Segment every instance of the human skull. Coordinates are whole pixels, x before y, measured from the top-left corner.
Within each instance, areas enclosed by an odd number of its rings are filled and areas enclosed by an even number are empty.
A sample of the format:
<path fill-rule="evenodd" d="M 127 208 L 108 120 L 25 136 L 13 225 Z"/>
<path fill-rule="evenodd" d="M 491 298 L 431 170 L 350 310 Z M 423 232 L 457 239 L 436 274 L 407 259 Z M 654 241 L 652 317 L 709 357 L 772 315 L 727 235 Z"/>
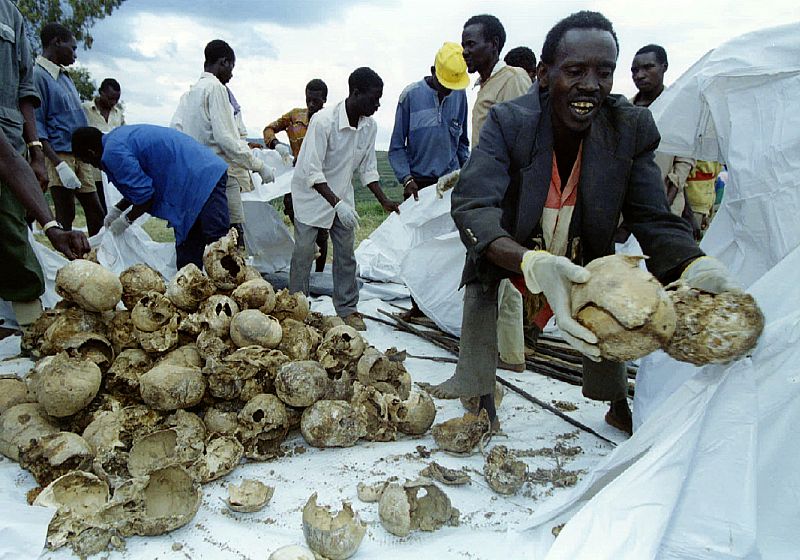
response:
<path fill-rule="evenodd" d="M 122 287 L 122 301 L 127 310 L 132 310 L 141 297 L 148 292 L 153 291 L 164 294 L 166 290 L 166 286 L 164 280 L 156 270 L 143 263 L 137 263 L 122 272 L 119 277 Z"/>
<path fill-rule="evenodd" d="M 244 447 L 234 436 L 215 434 L 208 439 L 204 453 L 194 464 L 190 470 L 194 478 L 205 484 L 231 473 L 239 464 L 244 454 Z"/>
<path fill-rule="evenodd" d="M 194 264 L 190 263 L 181 268 L 169 283 L 166 290 L 166 295 L 173 304 L 180 309 L 192 312 L 197 310 L 201 303 L 215 293 L 216 287 L 212 280 L 207 276 Z"/>
<path fill-rule="evenodd" d="M 277 350 L 268 350 L 261 346 L 247 346 L 236 350 L 220 359 L 210 357 L 206 362 L 203 372 L 208 381 L 210 394 L 215 398 L 229 400 L 239 398 L 247 400 L 260 393 L 270 393 L 274 391 L 274 379 L 279 367 L 289 359 Z"/>
<path fill-rule="evenodd" d="M 389 415 L 388 401 L 387 397 L 371 386 L 366 387 L 357 381 L 354 385 L 354 395 L 351 401 L 352 406 L 360 417 L 366 432 L 365 438 L 369 441 L 396 441 L 397 427 L 390 422 Z"/>
<path fill-rule="evenodd" d="M 56 292 L 65 299 L 77 303 L 81 308 L 95 312 L 100 312 L 114 309 L 121 299 L 122 291 L 122 285 L 119 279 L 115 274 L 98 264 L 82 259 L 77 259 L 69 262 L 56 273 Z"/>
<path fill-rule="evenodd" d="M 462 418 L 454 418 L 433 426 L 432 433 L 434 440 L 441 449 L 456 453 L 468 453 L 478 444 L 484 434 L 490 430 L 490 424 L 486 410 L 481 410 L 478 416 L 466 412 Z"/>
<path fill-rule="evenodd" d="M 237 245 L 238 232 L 232 227 L 227 235 L 208 245 L 205 249 L 203 257 L 204 269 L 219 290 L 229 291 L 233 290 L 245 281 L 246 271 L 244 260 Z"/>
<path fill-rule="evenodd" d="M 354 381 L 355 375 L 351 370 L 355 370 L 354 363 L 349 368 L 338 371 L 328 371 L 329 385 L 329 389 L 324 399 L 331 400 L 342 400 L 349 401 L 352 399 L 354 391 Z"/>
<path fill-rule="evenodd" d="M 316 352 L 318 360 L 328 371 L 340 371 L 360 358 L 364 352 L 366 345 L 362 337 L 356 329 L 346 325 L 330 328 Z"/>
<path fill-rule="evenodd" d="M 375 387 L 380 393 L 397 395 L 404 400 L 408 398 L 411 386 L 411 377 L 402 363 L 400 355 L 394 348 L 392 353 L 385 354 L 370 345 L 364 351 L 357 364 L 356 372 L 359 382 L 365 385 Z"/>
<path fill-rule="evenodd" d="M 116 486 L 123 480 L 129 478 L 127 470 L 127 459 L 128 453 L 134 441 L 161 428 L 163 419 L 161 414 L 143 405 L 133 405 L 128 407 L 109 410 L 100 412 L 83 431 L 83 437 L 91 447 L 95 457 L 92 470 L 96 473 Z"/>
<path fill-rule="evenodd" d="M 405 401 L 396 396 L 388 397 L 388 408 L 389 420 L 403 433 L 410 435 L 421 435 L 427 432 L 433 423 L 436 415 L 436 408 L 433 400 L 427 392 L 415 388 Z"/>
<path fill-rule="evenodd" d="M 200 368 L 177 366 L 170 364 L 161 364 L 155 366 L 139 377 L 139 383 L 141 398 L 148 405 L 157 410 L 173 410 L 187 408 L 197 405 L 201 401 L 206 389 L 206 383 Z"/>
<path fill-rule="evenodd" d="M 155 291 L 151 291 L 142 295 L 131 311 L 131 320 L 136 329 L 146 332 L 153 332 L 159 329 L 169 322 L 172 317 L 176 314 L 176 308 L 168 298 L 162 293 Z"/>
<path fill-rule="evenodd" d="M 36 497 L 33 505 L 57 509 L 55 515 L 48 526 L 47 541 L 48 547 L 55 549 L 80 539 L 92 529 L 102 524 L 97 517 L 109 501 L 109 488 L 106 482 L 93 474 L 76 470 L 65 474 L 54 480 Z"/>
<path fill-rule="evenodd" d="M 428 479 L 421 478 L 414 481 L 408 481 L 404 484 L 390 483 L 384 490 L 379 501 L 379 516 L 381 523 L 388 532 L 401 537 L 407 536 L 412 530 L 433 531 L 438 529 L 445 525 L 458 525 L 459 512 L 452 505 L 446 494 Z"/>
<path fill-rule="evenodd" d="M 700 366 L 712 363 L 726 363 L 740 358 L 746 355 L 755 347 L 764 327 L 764 317 L 753 297 L 745 292 L 735 291 L 728 291 L 715 295 L 703 292 L 684 286 L 668 293 L 674 305 L 677 317 L 677 323 L 674 335 L 666 346 L 665 351 L 675 359 Z"/>
<path fill-rule="evenodd" d="M 14 374 L 4 374 L 0 376 L 0 415 L 13 406 L 23 403 L 35 402 L 35 396 L 29 393 L 28 388 L 25 382 Z"/>
<path fill-rule="evenodd" d="M 188 468 L 202 457 L 205 446 L 205 425 L 201 419 L 192 413 L 180 410 L 164 423 L 171 427 L 145 435 L 134 442 L 129 452 L 127 462 L 128 472 L 134 477 L 146 475 L 155 470 L 176 464 Z"/>
<path fill-rule="evenodd" d="M 323 557 L 332 560 L 344 560 L 355 554 L 366 532 L 366 526 L 360 519 L 357 513 L 353 511 L 352 506 L 347 502 L 342 502 L 342 509 L 334 515 L 327 507 L 317 505 L 317 494 L 313 493 L 303 508 L 303 531 L 307 543 L 312 550 Z"/>
<path fill-rule="evenodd" d="M 20 465 L 31 473 L 39 485 L 44 487 L 57 478 L 73 470 L 87 470 L 91 467 L 93 456 L 90 446 L 80 435 L 70 432 L 58 432 L 34 440 L 22 448 L 19 459 Z"/>
<path fill-rule="evenodd" d="M 155 331 L 151 332 L 142 331 L 138 329 L 134 329 L 134 334 L 142 349 L 151 353 L 161 353 L 166 352 L 174 348 L 178 345 L 179 339 L 178 326 L 179 328 L 179 315 L 173 315 L 171 319 L 164 325 Z"/>
<path fill-rule="evenodd" d="M 234 434 L 238 428 L 238 413 L 241 405 L 237 407 L 232 403 L 220 403 L 207 407 L 203 414 L 203 419 L 208 433 L 228 435 Z"/>
<path fill-rule="evenodd" d="M 135 329 L 131 320 L 131 312 L 127 310 L 116 310 L 106 325 L 106 332 L 114 350 L 115 354 L 120 354 L 123 350 L 128 349 L 138 348 L 138 341 L 135 334 Z"/>
<path fill-rule="evenodd" d="M 36 403 L 21 403 L 11 407 L 0 415 L 0 453 L 12 460 L 18 461 L 21 449 L 27 446 L 33 441 L 48 435 L 57 433 L 59 431 L 55 424 L 55 420 L 47 415 L 43 407 Z"/>
<path fill-rule="evenodd" d="M 307 360 L 311 359 L 321 340 L 317 331 L 313 328 L 303 323 L 287 317 L 281 324 L 283 334 L 278 348 L 293 360 Z"/>
<path fill-rule="evenodd" d="M 139 397 L 139 377 L 152 367 L 152 361 L 148 354 L 140 349 L 125 349 L 116 358 L 106 374 L 106 389 L 113 394 L 123 397 Z"/>
<path fill-rule="evenodd" d="M 324 397 L 328 389 L 329 382 L 326 370 L 317 362 L 308 360 L 309 361 L 296 361 L 286 363 L 279 368 L 275 380 L 275 390 L 278 397 L 288 405 L 296 407 L 307 407 Z"/>
<path fill-rule="evenodd" d="M 207 330 L 219 337 L 228 337 L 232 318 L 239 312 L 238 306 L 233 299 L 224 295 L 212 295 L 202 303 L 198 311 L 194 314 L 190 315 L 184 323 L 190 322 L 196 324 L 199 331 Z"/>
<path fill-rule="evenodd" d="M 91 332 L 79 333 L 66 340 L 63 345 L 64 351 L 71 357 L 90 361 L 96 364 L 103 372 L 107 371 L 110 366 L 113 362 L 115 353 L 112 344 L 105 336 Z"/>
<path fill-rule="evenodd" d="M 645 257 L 617 254 L 596 259 L 585 267 L 591 274 L 589 281 L 581 284 L 573 284 L 571 295 L 573 318 L 597 335 L 601 355 L 606 359 L 622 362 L 643 357 L 667 343 L 675 330 L 675 311 L 667 293 L 655 277 L 639 267 L 639 261 Z"/>
<path fill-rule="evenodd" d="M 310 306 L 308 300 L 305 295 L 299 292 L 290 293 L 286 288 L 276 293 L 275 304 L 270 314 L 280 321 L 290 318 L 302 322 L 304 322 L 310 311 Z"/>
<path fill-rule="evenodd" d="M 228 496 L 226 503 L 231 510 L 238 512 L 255 512 L 264 508 L 270 501 L 274 493 L 274 487 L 268 486 L 257 480 L 253 479 L 245 479 L 238 485 L 232 484 L 228 484 Z"/>
<path fill-rule="evenodd" d="M 249 458 L 256 460 L 266 460 L 281 455 L 280 445 L 284 440 L 288 431 L 288 419 L 285 406 L 274 394 L 259 394 L 248 401 L 239 413 L 239 428 L 236 435 L 245 448 L 245 455 Z"/>
<path fill-rule="evenodd" d="M 239 347 L 258 345 L 267 348 L 275 348 L 281 343 L 282 333 L 281 325 L 275 318 L 265 314 L 256 309 L 249 309 L 236 313 L 231 320 L 230 327 L 230 339 Z"/>
<path fill-rule="evenodd" d="M 366 427 L 355 409 L 347 401 L 319 400 L 304 411 L 301 420 L 301 432 L 306 442 L 315 447 L 349 447 L 355 445 L 358 439 L 366 435 Z"/>
<path fill-rule="evenodd" d="M 94 362 L 79 358 L 73 358 L 62 352 L 51 359 L 40 369 L 31 381 L 30 388 L 48 415 L 56 417 L 64 417 L 73 415 L 88 405 L 97 394 L 100 388 L 102 377 L 101 370 Z"/>
<path fill-rule="evenodd" d="M 259 276 L 257 279 L 248 280 L 241 284 L 232 292 L 231 296 L 238 305 L 241 310 L 250 309 L 258 309 L 267 314 L 271 313 L 275 305 L 275 291 L 271 284 Z"/>
<path fill-rule="evenodd" d="M 516 494 L 525 481 L 527 473 L 527 464 L 515 457 L 513 453 L 509 451 L 507 447 L 502 445 L 498 445 L 493 448 L 486 457 L 486 461 L 484 467 L 484 476 L 490 488 L 499 494 L 508 495 Z"/>
<path fill-rule="evenodd" d="M 124 536 L 137 535 L 152 536 L 169 532 L 189 523 L 194 517 L 201 503 L 202 493 L 199 483 L 181 466 L 174 465 L 152 472 L 148 475 L 127 480 L 115 490 L 113 497 L 100 514 L 114 529 Z"/>
<path fill-rule="evenodd" d="M 65 309 L 57 315 L 46 330 L 42 339 L 41 354 L 46 355 L 59 353 L 64 349 L 64 343 L 77 334 L 91 332 L 102 334 L 106 331 L 100 314 L 75 307 Z"/>

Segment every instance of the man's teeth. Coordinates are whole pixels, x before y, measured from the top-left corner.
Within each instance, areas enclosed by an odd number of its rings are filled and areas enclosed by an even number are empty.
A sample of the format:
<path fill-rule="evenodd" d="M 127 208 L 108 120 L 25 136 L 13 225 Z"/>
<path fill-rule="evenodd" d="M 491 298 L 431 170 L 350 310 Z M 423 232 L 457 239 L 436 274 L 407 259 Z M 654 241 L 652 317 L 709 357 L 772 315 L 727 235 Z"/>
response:
<path fill-rule="evenodd" d="M 587 114 L 593 110 L 595 106 L 593 102 L 574 102 L 569 105 L 579 114 L 583 115 Z"/>

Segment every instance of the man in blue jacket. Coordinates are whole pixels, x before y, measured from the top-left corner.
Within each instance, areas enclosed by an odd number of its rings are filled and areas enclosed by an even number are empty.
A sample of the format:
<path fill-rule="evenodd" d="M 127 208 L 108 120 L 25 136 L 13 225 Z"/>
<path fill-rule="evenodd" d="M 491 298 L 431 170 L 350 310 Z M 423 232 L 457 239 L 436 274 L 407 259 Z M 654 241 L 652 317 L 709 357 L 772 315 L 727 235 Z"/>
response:
<path fill-rule="evenodd" d="M 404 186 L 404 199 L 413 196 L 416 200 L 418 190 L 436 183 L 438 178 L 460 168 L 466 161 L 469 154 L 469 144 L 466 127 L 467 111 L 467 100 L 464 90 L 469 83 L 466 64 L 463 59 L 461 46 L 456 43 L 445 43 L 437 53 L 431 75 L 411 84 L 404 89 L 399 98 L 388 156 L 390 164 L 398 180 Z"/>
<path fill-rule="evenodd" d="M 176 247 L 176 264 L 178 269 L 191 262 L 201 268 L 204 246 L 227 234 L 230 226 L 226 194 L 227 164 L 207 147 L 202 145 L 188 135 L 173 129 L 151 125 L 121 126 L 105 135 L 93 127 L 80 128 L 72 135 L 72 152 L 81 160 L 105 171 L 109 179 L 124 197 L 115 207 L 109 208 L 108 230 L 114 234 L 119 234 L 144 213 L 166 220 L 174 230 Z M 122 213 L 133 205 L 127 213 Z"/>

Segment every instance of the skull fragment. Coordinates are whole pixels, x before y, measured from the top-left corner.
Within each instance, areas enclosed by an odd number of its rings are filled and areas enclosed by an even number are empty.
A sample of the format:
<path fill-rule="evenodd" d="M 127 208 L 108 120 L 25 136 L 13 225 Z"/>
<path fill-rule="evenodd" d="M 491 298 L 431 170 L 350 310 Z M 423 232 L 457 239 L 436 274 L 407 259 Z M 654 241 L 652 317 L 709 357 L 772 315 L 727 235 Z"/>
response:
<path fill-rule="evenodd" d="M 310 311 L 310 306 L 305 295 L 299 292 L 290 293 L 286 288 L 276 293 L 276 297 L 274 307 L 270 314 L 280 321 L 291 318 L 301 322 L 304 322 Z"/>
<path fill-rule="evenodd" d="M 404 400 L 408 398 L 411 385 L 411 378 L 400 359 L 400 355 L 395 351 L 389 354 L 385 354 L 371 346 L 365 349 L 357 364 L 357 378 L 364 385 L 372 386 L 384 394 L 394 394 Z"/>
<path fill-rule="evenodd" d="M 366 428 L 361 418 L 354 408 L 347 401 L 319 400 L 304 411 L 301 420 L 301 432 L 306 442 L 315 447 L 349 447 L 355 445 L 358 439 L 366 435 Z"/>
<path fill-rule="evenodd" d="M 326 370 L 316 361 L 296 361 L 286 363 L 279 368 L 275 381 L 275 388 L 277 396 L 288 405 L 296 407 L 308 407 L 324 397 L 328 389 L 329 382 Z"/>
<path fill-rule="evenodd" d="M 32 474 L 40 486 L 46 486 L 61 476 L 75 470 L 89 470 L 92 463 L 93 453 L 89 445 L 80 435 L 70 432 L 58 432 L 34 440 L 28 445 L 23 448 L 20 454 L 20 465 Z"/>
<path fill-rule="evenodd" d="M 366 387 L 357 381 L 354 385 L 354 395 L 350 403 L 359 415 L 366 432 L 364 438 L 370 441 L 396 441 L 397 427 L 390 422 L 388 403 L 388 398 L 373 387 Z"/>
<path fill-rule="evenodd" d="M 395 535 L 405 537 L 413 530 L 434 531 L 445 525 L 458 525 L 459 513 L 452 505 L 446 494 L 429 479 L 420 478 L 414 481 L 408 481 L 403 485 L 396 483 L 390 483 L 382 493 L 379 503 L 379 519 L 386 530 Z"/>
<path fill-rule="evenodd" d="M 228 496 L 226 503 L 231 510 L 238 512 L 255 512 L 264 508 L 270 501 L 274 493 L 274 487 L 268 486 L 257 480 L 251 479 L 245 479 L 238 485 L 232 484 L 228 484 Z"/>
<path fill-rule="evenodd" d="M 478 416 L 466 412 L 462 418 L 454 418 L 433 426 L 432 433 L 434 440 L 441 449 L 456 453 L 468 453 L 477 445 L 484 434 L 489 431 L 490 427 L 488 416 L 485 410 L 481 410 Z"/>
<path fill-rule="evenodd" d="M 586 268 L 591 274 L 589 281 L 583 284 L 574 284 L 572 288 L 572 314 L 577 321 L 597 335 L 601 355 L 606 359 L 621 362 L 640 358 L 656 350 L 668 342 L 675 329 L 675 310 L 664 288 L 650 273 L 640 268 L 638 264 L 643 257 L 618 254 L 599 258 L 589 263 Z"/>
<path fill-rule="evenodd" d="M 203 257 L 203 264 L 206 272 L 218 289 L 230 292 L 245 281 L 246 271 L 244 260 L 237 245 L 238 233 L 235 228 L 231 228 L 227 235 L 208 245 L 205 249 Z"/>
<path fill-rule="evenodd" d="M 484 475 L 488 484 L 495 492 L 505 495 L 514 495 L 521 488 L 525 480 L 527 472 L 527 464 L 517 458 L 510 452 L 506 446 L 498 445 L 493 448 L 486 457 L 486 461 L 484 467 Z"/>
<path fill-rule="evenodd" d="M 194 264 L 190 263 L 181 268 L 169 283 L 167 287 L 166 294 L 170 301 L 177 307 L 186 311 L 195 311 L 203 301 L 212 295 L 215 291 L 216 287 L 211 279 L 207 276 Z"/>
<path fill-rule="evenodd" d="M 343 502 L 341 511 L 334 515 L 327 507 L 317 505 L 317 495 L 315 492 L 307 502 L 303 510 L 303 530 L 307 543 L 311 549 L 320 555 L 331 560 L 344 560 L 355 554 L 366 532 L 366 526 L 348 502 Z"/>
<path fill-rule="evenodd" d="M 271 284 L 262 278 L 259 278 L 246 281 L 238 286 L 232 293 L 231 296 L 238 305 L 241 310 L 250 309 L 258 309 L 267 314 L 271 313 L 275 305 L 275 293 Z"/>

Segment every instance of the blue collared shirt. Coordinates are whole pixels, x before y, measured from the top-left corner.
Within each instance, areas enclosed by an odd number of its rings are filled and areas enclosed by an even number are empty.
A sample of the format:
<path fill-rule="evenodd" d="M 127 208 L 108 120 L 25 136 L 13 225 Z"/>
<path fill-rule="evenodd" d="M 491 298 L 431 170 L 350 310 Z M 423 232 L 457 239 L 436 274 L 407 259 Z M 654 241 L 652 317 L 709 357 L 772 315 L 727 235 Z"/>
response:
<path fill-rule="evenodd" d="M 177 246 L 183 242 L 216 184 L 227 171 L 227 164 L 209 148 L 202 145 L 189 136 L 174 129 L 152 125 L 130 125 L 117 128 L 103 136 L 104 149 L 101 164 L 109 179 L 126 199 L 137 206 L 152 200 L 150 215 L 167 220 L 174 230 Z"/>
<path fill-rule="evenodd" d="M 469 153 L 469 142 L 466 129 L 467 109 L 466 93 L 462 90 L 454 90 L 439 103 L 438 93 L 424 79 L 406 86 L 399 98 L 388 157 L 398 181 L 402 182 L 407 176 L 438 178 L 461 167 L 467 160 Z"/>
<path fill-rule="evenodd" d="M 78 93 L 74 84 L 64 68 L 41 56 L 37 60 L 34 69 L 34 80 L 41 99 L 41 104 L 36 110 L 36 120 L 37 132 L 40 139 L 49 141 L 54 151 L 72 153 L 72 133 L 78 128 L 88 126 L 88 122 Z"/>

